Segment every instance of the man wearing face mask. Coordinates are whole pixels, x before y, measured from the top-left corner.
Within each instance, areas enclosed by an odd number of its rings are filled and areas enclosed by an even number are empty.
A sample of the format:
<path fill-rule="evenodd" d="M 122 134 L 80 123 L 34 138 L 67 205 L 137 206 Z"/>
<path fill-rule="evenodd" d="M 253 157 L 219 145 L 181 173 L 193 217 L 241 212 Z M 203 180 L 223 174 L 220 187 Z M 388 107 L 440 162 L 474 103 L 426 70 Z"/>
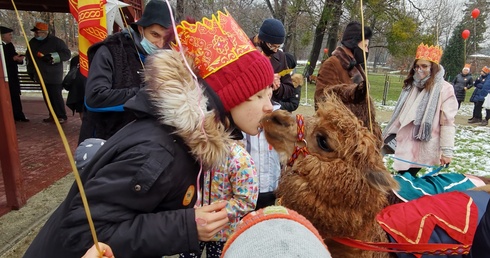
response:
<path fill-rule="evenodd" d="M 294 95 L 294 86 L 291 79 L 290 70 L 288 67 L 285 53 L 280 49 L 285 40 L 286 33 L 282 22 L 276 19 L 271 18 L 263 21 L 258 34 L 251 39 L 254 44 L 257 48 L 260 51 L 267 57 L 268 57 L 274 70 L 273 94 L 272 99 L 275 102 L 279 102 L 283 100 L 288 99 Z"/>
<path fill-rule="evenodd" d="M 322 63 L 317 77 L 315 95 L 315 110 L 318 103 L 324 101 L 324 93 L 335 93 L 363 124 L 374 133 L 378 140 L 380 148 L 382 146 L 380 125 L 375 121 L 375 116 L 374 103 L 371 98 L 367 98 L 366 93 L 369 88 L 366 84 L 366 79 L 363 50 L 365 52 L 367 61 L 369 41 L 372 36 L 372 30 L 368 27 L 364 27 L 364 42 L 362 38 L 362 25 L 358 22 L 353 22 L 349 23 L 346 27 L 342 36 L 341 45 L 334 50 L 329 58 Z"/>
<path fill-rule="evenodd" d="M 87 110 L 83 116 L 79 139 L 79 143 L 88 138 L 96 138 L 107 139 L 124 126 L 133 120 L 135 116 L 123 108 L 124 103 L 135 95 L 143 85 L 142 74 L 146 57 L 159 49 L 169 48 L 169 42 L 173 40 L 172 22 L 169 8 L 166 2 L 161 0 L 151 0 L 146 6 L 141 18 L 127 29 L 109 36 L 103 41 L 93 45 L 88 49 L 89 69 L 85 94 L 85 105 Z"/>
<path fill-rule="evenodd" d="M 29 41 L 29 45 L 46 87 L 47 93 L 56 117 L 61 124 L 65 122 L 67 118 L 64 101 L 62 94 L 63 66 L 63 61 L 69 60 L 71 56 L 71 52 L 63 40 L 49 33 L 48 28 L 48 24 L 43 22 L 37 22 L 31 31 L 34 32 L 34 37 Z M 27 71 L 31 78 L 36 81 L 41 81 L 35 69 L 33 60 L 31 59 L 31 55 L 27 55 Z M 49 117 L 43 120 L 43 122 L 50 123 L 54 123 L 54 119 L 49 113 Z"/>

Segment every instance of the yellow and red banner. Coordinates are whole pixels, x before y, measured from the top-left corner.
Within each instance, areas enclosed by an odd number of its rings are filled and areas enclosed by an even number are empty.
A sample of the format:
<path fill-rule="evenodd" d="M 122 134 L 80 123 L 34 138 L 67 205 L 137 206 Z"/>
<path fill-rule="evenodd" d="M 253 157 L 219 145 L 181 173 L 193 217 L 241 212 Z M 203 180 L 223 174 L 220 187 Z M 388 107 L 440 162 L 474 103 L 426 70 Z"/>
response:
<path fill-rule="evenodd" d="M 87 49 L 93 44 L 103 40 L 107 37 L 107 29 L 105 7 L 107 0 L 69 0 L 69 5 L 71 13 L 79 24 L 79 46 L 80 66 L 80 70 L 83 75 L 87 77 L 88 75 L 88 64 Z"/>

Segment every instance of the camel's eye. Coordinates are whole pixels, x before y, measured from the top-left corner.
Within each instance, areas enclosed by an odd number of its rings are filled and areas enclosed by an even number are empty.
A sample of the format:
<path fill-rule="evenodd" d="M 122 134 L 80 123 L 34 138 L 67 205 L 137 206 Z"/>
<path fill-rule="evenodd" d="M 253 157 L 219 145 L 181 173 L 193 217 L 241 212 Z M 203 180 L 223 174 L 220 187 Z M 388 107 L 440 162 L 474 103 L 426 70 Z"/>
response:
<path fill-rule="evenodd" d="M 323 150 L 327 152 L 332 152 L 333 150 L 329 145 L 325 136 L 319 134 L 319 135 L 316 136 L 317 143 L 319 147 Z"/>

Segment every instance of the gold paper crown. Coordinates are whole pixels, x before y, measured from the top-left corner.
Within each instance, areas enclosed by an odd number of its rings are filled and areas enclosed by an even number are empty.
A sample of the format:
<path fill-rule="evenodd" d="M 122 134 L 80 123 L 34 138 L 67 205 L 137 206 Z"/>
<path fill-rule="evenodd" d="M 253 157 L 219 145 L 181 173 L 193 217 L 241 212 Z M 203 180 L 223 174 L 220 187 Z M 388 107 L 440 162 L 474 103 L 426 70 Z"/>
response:
<path fill-rule="evenodd" d="M 443 50 L 438 46 L 429 46 L 422 43 L 418 46 L 416 53 L 416 59 L 420 59 L 425 60 L 439 64 L 439 62 L 443 53 Z"/>
<path fill-rule="evenodd" d="M 256 49 L 245 33 L 228 12 L 223 13 L 218 10 L 217 17 L 213 14 L 211 19 L 205 18 L 201 21 L 194 24 L 184 21 L 177 27 L 177 33 L 186 54 L 193 58 L 197 68 L 201 77 L 205 78 L 225 66 L 235 61 L 240 57 Z M 177 45 L 173 46 L 178 49 Z"/>
<path fill-rule="evenodd" d="M 482 71 L 486 73 L 486 74 L 490 73 L 490 68 L 486 66 L 485 65 L 482 69 Z"/>

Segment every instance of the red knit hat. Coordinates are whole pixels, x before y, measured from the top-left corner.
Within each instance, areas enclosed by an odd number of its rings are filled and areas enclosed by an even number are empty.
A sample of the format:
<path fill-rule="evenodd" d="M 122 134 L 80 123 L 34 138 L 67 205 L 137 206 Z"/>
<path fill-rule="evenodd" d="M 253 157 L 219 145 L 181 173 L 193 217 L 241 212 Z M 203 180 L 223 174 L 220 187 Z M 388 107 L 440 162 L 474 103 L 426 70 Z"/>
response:
<path fill-rule="evenodd" d="M 272 84 L 274 77 L 274 72 L 270 61 L 257 50 L 245 33 L 231 16 L 227 13 L 218 12 L 217 16 L 212 14 L 211 19 L 205 18 L 202 21 L 192 24 L 184 20 L 177 28 L 178 35 L 182 45 L 185 50 L 187 55 L 191 56 L 194 60 L 200 76 L 213 88 L 220 98 L 226 111 L 228 111 L 246 100 L 258 92 Z"/>
<path fill-rule="evenodd" d="M 270 61 L 258 51 L 252 51 L 240 57 L 238 60 L 223 67 L 221 69 L 205 78 L 206 82 L 211 86 L 218 95 L 227 111 L 245 101 L 252 96 L 263 89 L 272 84 L 274 73 Z"/>

